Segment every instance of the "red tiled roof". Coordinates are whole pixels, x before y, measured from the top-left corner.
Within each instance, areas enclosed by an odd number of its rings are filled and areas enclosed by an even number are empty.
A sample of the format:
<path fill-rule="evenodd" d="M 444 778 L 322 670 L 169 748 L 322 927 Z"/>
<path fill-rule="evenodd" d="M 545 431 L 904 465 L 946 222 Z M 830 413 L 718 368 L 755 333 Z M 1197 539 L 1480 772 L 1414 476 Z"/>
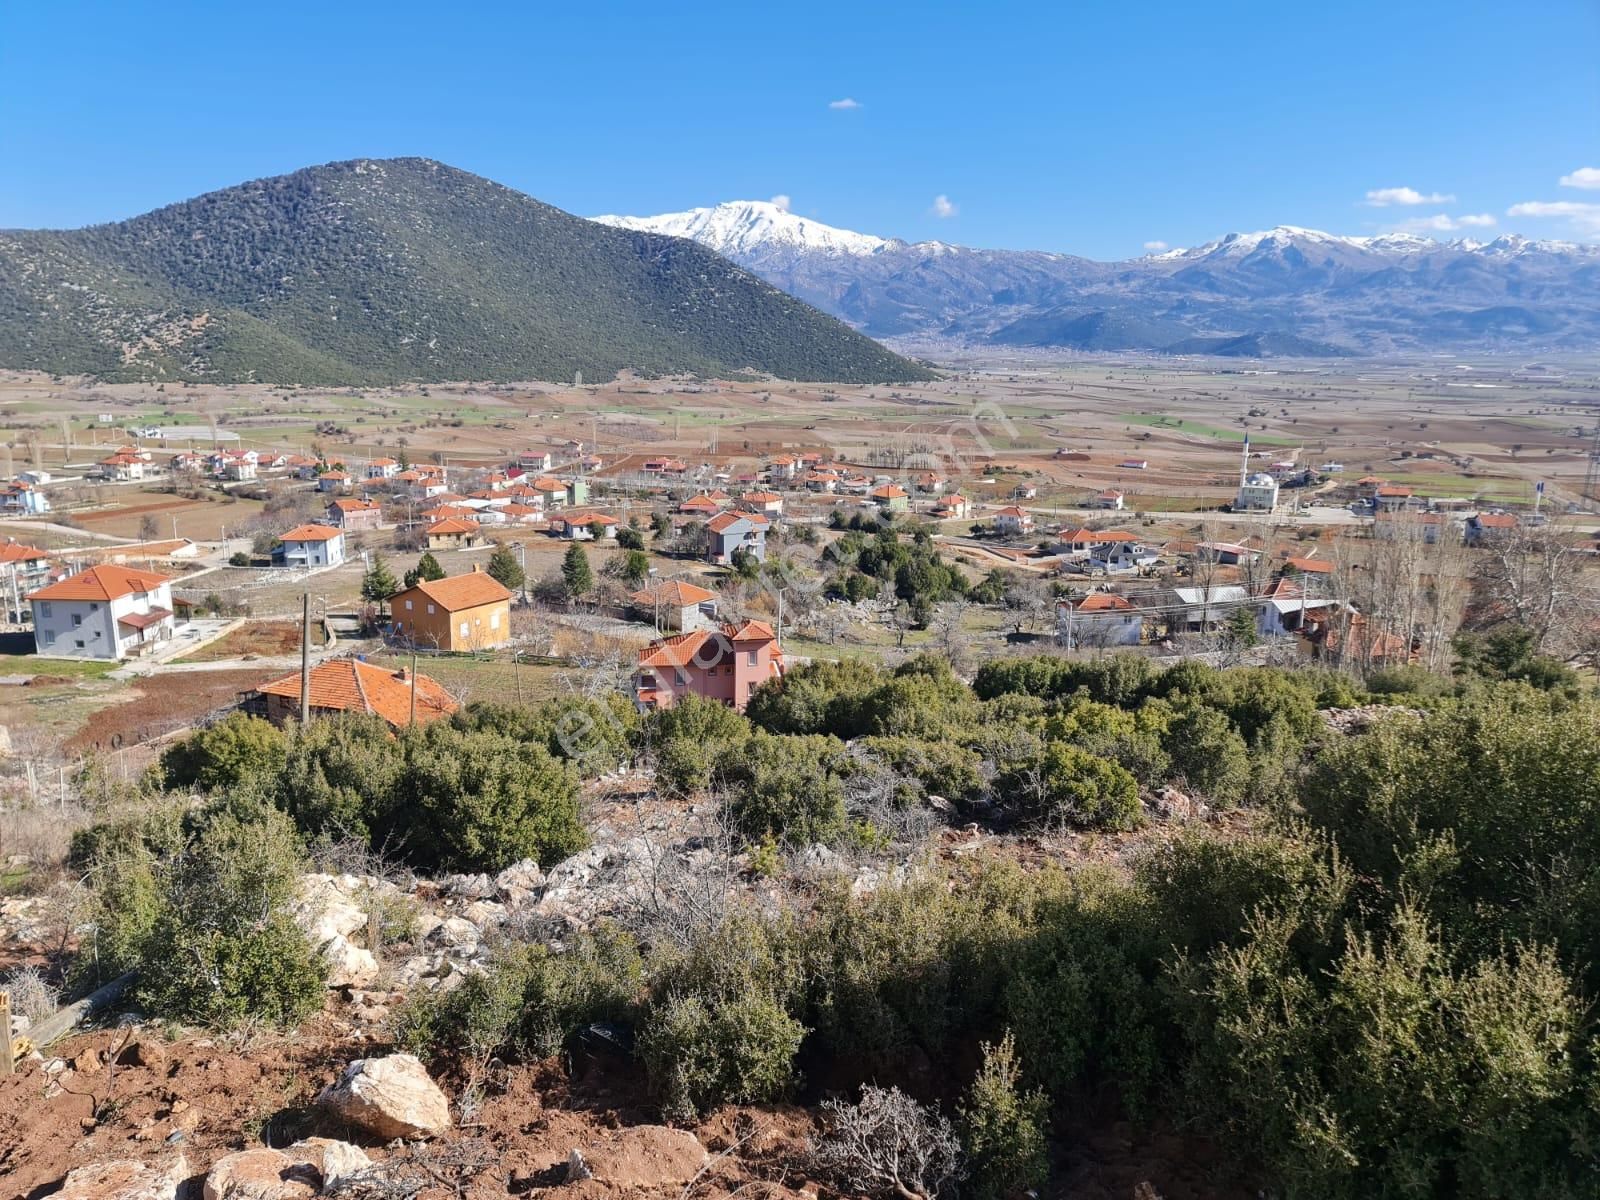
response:
<path fill-rule="evenodd" d="M 359 711 L 378 715 L 392 726 L 399 727 L 410 723 L 412 682 L 403 672 L 393 672 L 365 662 L 343 658 L 325 661 L 312 669 L 310 680 L 310 707 L 324 711 Z M 415 677 L 416 697 L 416 719 L 419 724 L 445 717 L 456 711 L 457 703 L 442 686 L 426 675 L 418 673 Z M 260 685 L 257 691 L 263 694 L 282 696 L 299 703 L 302 694 L 300 672 L 296 672 Z"/>
<path fill-rule="evenodd" d="M 142 630 L 158 624 L 173 615 L 171 611 L 166 609 L 156 608 L 143 613 L 130 613 L 118 619 L 118 623 L 138 630 Z"/>
<path fill-rule="evenodd" d="M 685 607 L 716 599 L 716 593 L 696 585 L 680 581 L 671 581 L 650 589 L 646 589 L 633 593 L 631 597 L 634 603 L 642 607 L 650 607 L 659 602 L 669 607 Z"/>
<path fill-rule="evenodd" d="M 280 540 L 286 542 L 294 541 L 301 542 L 326 542 L 343 536 L 341 530 L 316 524 L 304 524 L 287 531 L 280 536 Z"/>
<path fill-rule="evenodd" d="M 1507 529 L 1516 527 L 1518 523 L 1517 515 L 1506 513 L 1478 513 L 1475 518 L 1478 525 L 1487 528 Z"/>
<path fill-rule="evenodd" d="M 112 564 L 105 564 L 92 567 L 31 593 L 27 599 L 58 600 L 92 600 L 107 601 L 152 590 L 170 582 L 168 578 L 153 573 L 135 570 Z"/>
<path fill-rule="evenodd" d="M 1094 612 L 1132 610 L 1134 606 L 1125 597 L 1111 593 L 1094 593 L 1085 597 L 1073 606 L 1077 612 Z"/>
<path fill-rule="evenodd" d="M 397 594 L 402 597 L 413 590 L 448 611 L 454 611 L 476 607 L 498 601 L 509 601 L 512 593 L 492 577 L 481 571 L 474 571 L 433 581 L 422 581 L 413 587 Z"/>
<path fill-rule="evenodd" d="M 379 510 L 381 506 L 375 502 L 352 498 L 339 498 L 330 502 L 330 506 L 338 508 L 342 512 L 355 512 L 373 510 Z"/>
<path fill-rule="evenodd" d="M 1303 573 L 1318 574 L 1332 574 L 1335 569 L 1335 564 L 1328 560 L 1309 557 L 1292 557 L 1286 560 L 1286 564 Z"/>
<path fill-rule="evenodd" d="M 721 533 L 740 521 L 746 521 L 757 527 L 762 527 L 768 524 L 766 518 L 759 514 L 751 513 L 722 513 L 707 522 L 707 528 L 714 532 Z"/>
<path fill-rule="evenodd" d="M 436 522 L 427 528 L 427 536 L 441 536 L 471 534 L 477 531 L 477 522 L 454 517 L 447 517 Z"/>
<path fill-rule="evenodd" d="M 48 555 L 38 548 L 11 541 L 0 543 L 0 564 L 19 563 L 47 559 Z"/>

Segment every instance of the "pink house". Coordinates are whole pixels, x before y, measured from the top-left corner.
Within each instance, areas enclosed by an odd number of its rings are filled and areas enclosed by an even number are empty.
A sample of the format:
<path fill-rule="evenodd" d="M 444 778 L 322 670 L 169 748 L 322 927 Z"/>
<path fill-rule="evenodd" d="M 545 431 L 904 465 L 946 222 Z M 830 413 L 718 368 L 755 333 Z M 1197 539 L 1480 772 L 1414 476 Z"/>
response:
<path fill-rule="evenodd" d="M 740 624 L 723 624 L 713 628 L 696 630 L 651 643 L 641 650 L 633 685 L 636 704 L 643 710 L 669 707 L 681 696 L 693 693 L 742 710 L 756 687 L 766 680 L 782 677 L 785 662 L 772 627 L 760 621 L 746 621 Z"/>

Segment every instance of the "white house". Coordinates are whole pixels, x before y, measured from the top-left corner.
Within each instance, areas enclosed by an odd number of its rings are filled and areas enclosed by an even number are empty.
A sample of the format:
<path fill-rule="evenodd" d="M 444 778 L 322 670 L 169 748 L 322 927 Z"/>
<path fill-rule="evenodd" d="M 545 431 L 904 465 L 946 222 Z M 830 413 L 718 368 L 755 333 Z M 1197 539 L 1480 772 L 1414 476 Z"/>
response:
<path fill-rule="evenodd" d="M 337 566 L 345 561 L 344 533 L 341 529 L 317 524 L 306 524 L 295 527 L 281 535 L 284 562 L 287 566 L 312 568 Z"/>
<path fill-rule="evenodd" d="M 1123 492 L 1113 489 L 1109 489 L 1099 493 L 1089 501 L 1089 507 L 1107 510 L 1122 510 L 1125 505 L 1125 498 Z"/>
<path fill-rule="evenodd" d="M 368 464 L 366 470 L 366 478 L 371 479 L 389 479 L 400 473 L 401 467 L 398 461 L 387 457 L 382 457 L 371 460 Z"/>
<path fill-rule="evenodd" d="M 42 656 L 117 661 L 173 636 L 174 623 L 170 582 L 165 576 L 108 564 L 93 567 L 29 594 L 37 652 Z"/>
<path fill-rule="evenodd" d="M 1028 511 L 1018 506 L 1006 506 L 995 513 L 993 521 L 995 530 L 1000 534 L 1013 536 L 1031 534 L 1035 526 L 1034 519 Z"/>
<path fill-rule="evenodd" d="M 48 512 L 52 506 L 42 489 L 20 479 L 0 489 L 0 511 L 33 514 Z"/>
<path fill-rule="evenodd" d="M 94 473 L 103 479 L 113 481 L 134 481 L 144 479 L 145 461 L 136 454 L 120 451 L 99 461 Z"/>
<path fill-rule="evenodd" d="M 1142 614 L 1127 598 L 1110 593 L 1097 592 L 1075 601 L 1060 601 L 1057 608 L 1057 641 L 1068 649 L 1139 645 L 1142 639 Z"/>

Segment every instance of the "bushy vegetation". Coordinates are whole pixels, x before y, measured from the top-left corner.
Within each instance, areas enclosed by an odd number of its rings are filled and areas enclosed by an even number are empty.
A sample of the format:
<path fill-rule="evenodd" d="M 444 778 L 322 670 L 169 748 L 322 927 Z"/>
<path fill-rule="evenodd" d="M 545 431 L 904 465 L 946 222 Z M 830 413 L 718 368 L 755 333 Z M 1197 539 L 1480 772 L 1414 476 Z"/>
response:
<path fill-rule="evenodd" d="M 287 737 L 284 765 L 262 782 L 259 731 L 234 727 L 172 752 L 170 768 L 229 782 L 206 836 L 189 820 L 141 821 L 128 836 L 85 833 L 78 852 L 97 865 L 103 901 L 92 944 L 110 970 L 174 940 L 168 914 L 199 902 L 157 867 L 170 846 L 195 835 L 238 846 L 226 822 L 265 795 L 309 833 L 359 820 L 372 838 L 417 828 L 458 862 L 480 862 L 530 834 L 502 797 L 560 793 L 587 765 L 640 753 L 656 763 L 664 790 L 722 795 L 736 837 L 760 847 L 852 839 L 864 790 L 891 807 L 927 807 L 935 794 L 993 820 L 1117 830 L 1144 820 L 1140 795 L 1170 783 L 1251 811 L 1249 819 L 1196 827 L 1133 854 L 1130 869 L 1030 870 L 995 860 L 924 868 L 858 896 L 845 878 L 812 883 L 803 911 L 739 905 L 672 938 L 602 930 L 559 953 L 511 948 L 493 970 L 447 995 L 413 1002 L 402 1023 L 407 1044 L 436 1055 L 542 1057 L 597 1019 L 632 1025 L 637 1056 L 663 1111 L 684 1118 L 725 1102 L 769 1102 L 802 1092 L 813 1073 L 833 1087 L 874 1086 L 834 1111 L 837 1154 L 858 1155 L 864 1128 L 938 1147 L 941 1188 L 963 1173 L 974 1195 L 1011 1195 L 1040 1184 L 1051 1105 L 1113 1095 L 1135 1121 L 1164 1113 L 1229 1145 L 1235 1166 L 1262 1190 L 1298 1200 L 1399 1196 L 1488 1200 L 1592 1197 L 1600 1138 L 1600 967 L 1600 703 L 1560 674 L 1474 671 L 1445 690 L 1400 671 L 1385 678 L 1380 698 L 1401 702 L 1354 735 L 1328 731 L 1317 709 L 1375 699 L 1324 673 L 1155 667 L 1115 656 L 1090 663 L 1025 658 L 986 665 L 971 689 L 931 658 L 887 670 L 856 664 L 806 664 L 758 690 L 746 714 L 694 699 L 633 723 L 590 700 L 538 711 L 483 705 L 420 735 L 367 739 L 356 724 L 332 722 Z M 566 712 L 605 726 L 593 755 L 574 754 L 554 733 Z M 960 1097 L 948 1124 L 925 1102 Z M 960 1133 L 966 1168 L 953 1159 L 945 1133 Z M 948 1064 L 929 1080 L 905 1064 Z M 507 747 L 538 765 L 512 768 Z"/>
<path fill-rule="evenodd" d="M 301 846 L 287 817 L 277 811 L 242 803 L 180 815 L 175 808 L 158 809 L 109 835 L 86 838 L 80 847 L 94 890 L 93 908 L 75 970 L 77 985 L 87 987 L 135 970 L 134 1001 L 153 1015 L 226 1027 L 251 1018 L 286 1026 L 304 1018 L 320 1006 L 325 969 L 287 907 L 304 862 Z"/>
<path fill-rule="evenodd" d="M 288 814 L 304 837 L 335 839 L 354 836 L 422 871 L 495 871 L 527 857 L 549 866 L 582 846 L 585 841 L 577 811 L 578 770 L 562 745 L 561 732 L 587 718 L 607 730 L 611 708 L 603 704 L 592 714 L 583 702 L 561 701 L 527 713 L 500 731 L 495 710 L 469 710 L 462 719 L 394 732 L 379 719 L 351 715 L 320 719 L 303 728 L 280 732 L 259 719 L 236 716 L 170 747 L 157 768 L 164 784 L 254 797 Z M 606 760 L 603 740 L 595 756 L 583 757 L 585 744 L 573 738 L 567 744 L 591 772 Z"/>

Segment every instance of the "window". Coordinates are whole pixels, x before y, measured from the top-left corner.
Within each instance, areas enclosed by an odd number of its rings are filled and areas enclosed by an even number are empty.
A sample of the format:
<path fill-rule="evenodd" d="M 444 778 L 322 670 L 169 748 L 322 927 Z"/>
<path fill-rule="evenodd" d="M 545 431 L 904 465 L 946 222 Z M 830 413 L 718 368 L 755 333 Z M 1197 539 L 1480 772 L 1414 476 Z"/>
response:
<path fill-rule="evenodd" d="M 51 602 L 41 602 L 37 605 L 40 618 L 49 619 L 52 615 Z"/>
<path fill-rule="evenodd" d="M 73 628 L 78 628 L 82 626 L 83 616 L 79 613 L 74 613 L 71 617 L 71 624 Z"/>
<path fill-rule="evenodd" d="M 460 636 L 464 638 L 469 635 L 469 626 L 467 621 L 463 620 L 460 624 L 459 629 Z"/>
<path fill-rule="evenodd" d="M 675 671 L 676 683 L 679 687 L 687 685 L 687 677 L 684 671 L 680 670 Z"/>
<path fill-rule="evenodd" d="M 429 615 L 433 615 L 435 612 L 435 606 L 431 603 L 427 605 L 427 611 Z"/>
<path fill-rule="evenodd" d="M 75 639 L 74 644 L 77 649 L 82 649 L 86 646 L 84 640 L 80 639 Z"/>
<path fill-rule="evenodd" d="M 406 611 L 411 611 L 413 608 L 413 603 L 409 598 L 405 602 L 405 607 Z"/>
<path fill-rule="evenodd" d="M 498 630 L 500 622 L 500 615 L 497 609 L 490 616 L 490 629 Z"/>
<path fill-rule="evenodd" d="M 758 657 L 758 651 L 752 650 L 747 652 L 747 664 L 751 666 L 757 665 Z"/>

